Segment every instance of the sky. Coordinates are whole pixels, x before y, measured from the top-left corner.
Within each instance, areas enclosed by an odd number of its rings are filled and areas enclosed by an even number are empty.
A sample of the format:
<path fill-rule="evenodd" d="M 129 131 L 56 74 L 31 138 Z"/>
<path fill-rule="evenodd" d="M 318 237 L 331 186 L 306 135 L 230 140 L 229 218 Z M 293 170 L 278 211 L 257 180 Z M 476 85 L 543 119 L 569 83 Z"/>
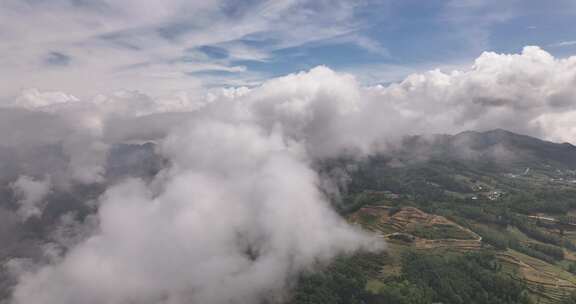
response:
<path fill-rule="evenodd" d="M 409 74 L 437 68 L 448 70 L 468 65 L 483 52 L 518 53 L 525 45 L 538 45 L 559 59 L 576 53 L 576 33 L 564 29 L 573 28 L 576 22 L 576 2 L 569 0 L 544 1 L 532 0 L 460 0 L 456 1 L 442 0 L 313 0 L 244 0 L 240 1 L 218 0 L 191 1 L 187 0 L 3 0 L 0 5 L 0 100 L 12 99 L 31 87 L 43 91 L 60 91 L 82 97 L 128 89 L 154 95 L 159 95 L 208 87 L 256 86 L 268 79 L 324 65 L 334 70 L 355 74 L 361 83 L 369 85 L 399 81 Z"/>

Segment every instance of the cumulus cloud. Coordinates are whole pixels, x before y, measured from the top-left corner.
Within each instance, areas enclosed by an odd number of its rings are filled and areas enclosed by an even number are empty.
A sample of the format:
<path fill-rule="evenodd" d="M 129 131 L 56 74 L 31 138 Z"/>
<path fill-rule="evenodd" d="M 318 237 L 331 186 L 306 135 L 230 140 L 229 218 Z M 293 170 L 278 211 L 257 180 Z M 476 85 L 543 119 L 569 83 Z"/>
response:
<path fill-rule="evenodd" d="M 551 139 L 573 141 L 574 135 L 576 57 L 557 59 L 538 47 L 527 47 L 519 54 L 484 53 L 468 68 L 451 72 L 433 71 L 411 75 L 401 82 L 385 86 L 362 87 L 353 75 L 336 72 L 324 66 L 274 79 L 252 88 L 213 89 L 188 95 L 156 98 L 132 92 L 103 95 L 87 101 L 57 93 L 25 105 L 26 109 L 8 109 L 42 117 L 46 120 L 25 119 L 30 133 L 41 123 L 59 125 L 61 130 L 53 134 L 53 143 L 60 142 L 68 159 L 65 165 L 79 168 L 79 180 L 95 182 L 104 177 L 101 164 L 110 146 L 127 141 L 155 141 L 158 154 L 169 164 L 151 181 L 132 179 L 110 186 L 98 201 L 96 228 L 63 250 L 61 257 L 35 271 L 23 273 L 13 295 L 14 304 L 45 303 L 249 303 L 279 300 L 295 274 L 339 253 L 379 246 L 372 237 L 348 225 L 331 210 L 323 193 L 330 193 L 336 184 L 345 183 L 346 174 L 331 172 L 335 179 L 332 184 L 322 181 L 313 169 L 315 162 L 344 155 L 363 155 L 383 151 L 407 134 L 455 133 L 466 130 L 503 128 Z M 32 142 L 39 138 L 22 131 L 22 136 Z M 74 176 L 74 171 L 67 170 L 65 174 Z"/>
<path fill-rule="evenodd" d="M 159 176 L 152 187 L 138 180 L 131 180 L 109 189 L 102 199 L 99 214 L 100 223 L 99 232 L 72 249 L 61 263 L 47 266 L 37 273 L 24 276 L 14 294 L 14 303 L 190 303 L 256 303 L 265 299 L 274 300 L 286 290 L 290 277 L 319 261 L 325 261 L 341 252 L 350 252 L 359 248 L 374 249 L 379 245 L 373 238 L 349 226 L 333 212 L 316 186 L 319 177 L 307 166 L 307 161 L 297 144 L 284 141 L 279 133 L 270 134 L 252 125 L 203 121 L 182 128 L 170 136 L 162 146 L 163 153 L 174 162 Z"/>
<path fill-rule="evenodd" d="M 303 142 L 311 154 L 320 157 L 339 155 L 348 150 L 371 152 L 382 149 L 386 142 L 407 134 L 455 133 L 473 129 L 483 130 L 501 128 L 554 140 L 573 141 L 575 134 L 566 125 L 576 107 L 574 83 L 576 76 L 576 56 L 559 60 L 537 46 L 528 46 L 519 54 L 500 54 L 486 52 L 479 56 L 471 67 L 447 72 L 436 70 L 411 75 L 401 82 L 385 86 L 381 85 L 364 87 L 351 75 L 336 72 L 326 67 L 318 67 L 309 71 L 270 80 L 234 99 L 247 108 L 246 112 L 261 126 L 268 129 L 280 126 L 287 135 Z M 218 107 L 217 102 L 209 106 Z"/>
<path fill-rule="evenodd" d="M 576 76 L 576 57 L 557 59 L 538 47 L 530 46 L 524 48 L 521 54 L 498 54 L 490 52 L 483 53 L 468 70 L 445 73 L 438 71 L 412 75 L 402 82 L 388 87 L 375 88 L 374 93 L 384 100 L 393 101 L 395 109 L 406 117 L 412 117 L 412 127 L 406 129 L 414 132 L 456 132 L 472 129 L 486 129 L 503 128 L 518 132 L 556 140 L 573 141 L 574 135 L 570 130 L 554 127 L 559 118 L 573 112 L 576 105 L 574 86 L 574 80 Z"/>

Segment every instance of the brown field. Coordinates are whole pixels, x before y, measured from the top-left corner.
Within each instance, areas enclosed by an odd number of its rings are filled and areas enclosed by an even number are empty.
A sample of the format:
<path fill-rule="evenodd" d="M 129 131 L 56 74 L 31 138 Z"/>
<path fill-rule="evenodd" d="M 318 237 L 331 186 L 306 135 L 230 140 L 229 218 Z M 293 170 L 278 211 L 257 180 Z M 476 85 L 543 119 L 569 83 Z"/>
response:
<path fill-rule="evenodd" d="M 534 296 L 539 299 L 540 303 L 558 303 L 566 297 L 572 292 L 576 290 L 576 277 L 573 275 L 555 266 L 512 250 L 496 254 L 503 264 L 507 264 L 507 269 L 512 269 L 509 273 L 512 277 L 525 283 L 527 287 Z"/>
<path fill-rule="evenodd" d="M 417 208 L 411 207 L 405 207 L 398 210 L 390 215 L 392 208 L 385 206 L 366 206 L 350 216 L 350 221 L 361 225 L 365 228 L 376 232 L 380 232 L 384 238 L 391 242 L 397 243 L 399 242 L 417 249 L 437 249 L 448 248 L 456 250 L 478 250 L 481 246 L 481 238 L 473 232 L 441 216 L 426 213 Z M 402 241 L 398 235 L 404 235 L 404 238 L 411 238 L 413 241 Z M 429 232 L 430 236 L 423 236 L 420 231 Z"/>

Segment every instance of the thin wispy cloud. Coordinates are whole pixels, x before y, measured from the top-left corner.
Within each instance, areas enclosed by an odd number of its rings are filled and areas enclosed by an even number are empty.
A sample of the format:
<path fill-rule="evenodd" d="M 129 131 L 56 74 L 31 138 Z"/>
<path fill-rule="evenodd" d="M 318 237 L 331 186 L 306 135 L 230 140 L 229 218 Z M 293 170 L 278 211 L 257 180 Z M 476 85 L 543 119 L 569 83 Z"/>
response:
<path fill-rule="evenodd" d="M 554 47 L 561 47 L 572 46 L 576 45 L 576 40 L 570 40 L 566 41 L 562 41 L 557 43 L 550 44 L 549 46 Z"/>
<path fill-rule="evenodd" d="M 294 47 L 316 41 L 322 41 L 354 31 L 358 25 L 353 14 L 359 5 L 353 5 L 345 1 L 326 1 L 310 3 L 298 1 L 254 1 L 233 3 L 225 1 L 186 1 L 172 0 L 159 2 L 121 1 L 96 1 L 91 3 L 63 0 L 28 2 L 9 0 L 0 4 L 0 37 L 4 40 L 0 50 L 0 65 L 3 69 L 3 73 L 17 75 L 1 85 L 0 96 L 8 96 L 15 93 L 14 88 L 34 87 L 66 89 L 84 94 L 101 90 L 112 90 L 124 87 L 152 90 L 151 83 L 159 87 L 164 87 L 164 80 L 172 81 L 171 87 L 184 89 L 189 82 L 202 81 L 200 77 L 190 80 L 189 74 L 200 71 L 224 71 L 236 73 L 235 77 L 240 80 L 245 69 L 238 61 L 263 61 L 272 59 L 271 52 L 280 49 Z M 207 56 L 195 50 L 211 46 L 219 47 L 226 53 L 224 57 Z M 382 52 L 378 44 L 366 39 L 357 38 L 353 42 L 372 51 Z M 46 66 L 59 66 L 65 69 L 47 71 Z"/>

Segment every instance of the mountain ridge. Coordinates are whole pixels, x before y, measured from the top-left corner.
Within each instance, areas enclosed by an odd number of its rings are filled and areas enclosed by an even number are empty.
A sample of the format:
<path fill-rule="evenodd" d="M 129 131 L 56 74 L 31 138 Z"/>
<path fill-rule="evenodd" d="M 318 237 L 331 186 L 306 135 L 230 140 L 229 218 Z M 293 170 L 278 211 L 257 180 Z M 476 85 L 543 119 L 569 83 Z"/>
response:
<path fill-rule="evenodd" d="M 407 160 L 420 158 L 431 159 L 438 159 L 462 161 L 477 161 L 496 164 L 505 168 L 530 165 L 562 167 L 574 170 L 576 166 L 576 146 L 569 143 L 557 143 L 527 135 L 519 134 L 503 129 L 495 129 L 486 131 L 464 131 L 453 135 L 441 134 L 426 136 L 418 135 L 408 136 L 403 139 L 400 148 L 393 150 L 390 154 Z"/>

